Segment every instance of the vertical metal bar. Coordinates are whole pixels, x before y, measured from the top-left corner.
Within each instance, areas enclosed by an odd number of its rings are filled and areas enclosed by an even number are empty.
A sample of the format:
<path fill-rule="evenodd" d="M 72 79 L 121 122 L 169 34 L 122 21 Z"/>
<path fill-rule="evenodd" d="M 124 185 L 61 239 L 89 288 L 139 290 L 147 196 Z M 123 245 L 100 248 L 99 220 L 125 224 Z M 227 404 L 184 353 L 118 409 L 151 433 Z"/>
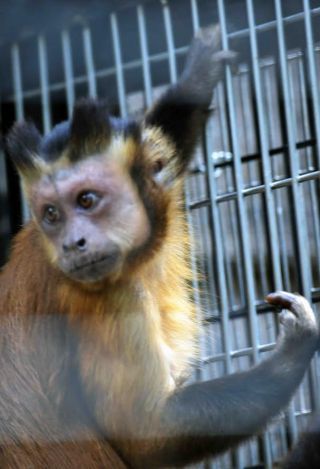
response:
<path fill-rule="evenodd" d="M 40 79 L 41 91 L 42 113 L 44 132 L 47 133 L 51 130 L 51 114 L 50 109 L 49 90 L 48 73 L 47 60 L 46 41 L 43 35 L 38 37 L 38 47 L 39 67 Z"/>
<path fill-rule="evenodd" d="M 12 67 L 14 90 L 15 114 L 16 120 L 22 120 L 24 117 L 23 96 L 22 87 L 21 66 L 20 63 L 20 52 L 19 45 L 16 43 L 12 45 L 11 51 Z"/>
<path fill-rule="evenodd" d="M 120 113 L 122 117 L 127 117 L 127 107 L 126 102 L 125 87 L 123 70 L 123 66 L 122 62 L 121 53 L 120 39 L 118 27 L 117 17 L 115 13 L 112 13 L 110 16 L 112 36 L 116 70 L 116 77 L 117 81 L 118 97 L 120 109 Z"/>
<path fill-rule="evenodd" d="M 168 50 L 169 60 L 169 64 L 170 82 L 174 84 L 177 80 L 177 70 L 175 56 L 175 51 L 173 33 L 171 17 L 169 4 L 168 0 L 160 0 L 163 8 L 163 16 L 165 28 L 167 46 Z"/>
<path fill-rule="evenodd" d="M 11 49 L 12 70 L 13 76 L 14 93 L 15 113 L 15 120 L 24 120 L 24 104 L 23 99 L 22 76 L 21 72 L 20 51 L 19 46 L 16 42 Z M 28 220 L 30 216 L 29 209 L 25 197 L 21 192 L 21 202 L 22 218 L 24 222 Z"/>
<path fill-rule="evenodd" d="M 310 0 L 303 0 L 304 12 L 305 29 L 307 42 L 307 49 L 308 65 L 310 81 L 311 88 L 312 102 L 314 116 L 315 134 L 317 138 L 316 148 L 317 160 L 317 164 L 318 170 L 320 167 L 320 145 L 319 141 L 320 133 L 320 105 L 318 83 L 318 79 L 315 61 L 314 52 L 314 45 L 311 13 L 310 4 Z"/>
<path fill-rule="evenodd" d="M 190 0 L 191 2 L 191 11 L 192 17 L 193 31 L 195 32 L 199 30 L 200 26 L 198 10 L 198 7 L 197 0 Z"/>
<path fill-rule="evenodd" d="M 95 70 L 93 56 L 92 43 L 91 36 L 91 32 L 89 27 L 84 27 L 82 32 L 83 36 L 83 41 L 85 61 L 87 75 L 88 85 L 89 96 L 95 98 L 97 95 L 96 85 Z"/>
<path fill-rule="evenodd" d="M 290 278 L 288 256 L 287 258 L 286 253 L 290 252 L 288 250 L 287 235 L 286 230 L 287 226 L 284 219 L 284 210 L 283 206 L 286 202 L 283 193 L 286 189 L 281 189 L 279 193 L 279 190 L 275 191 L 276 205 L 276 211 L 278 222 L 278 231 L 280 242 L 280 252 L 282 267 L 284 288 L 290 290 L 291 290 L 291 285 Z"/>
<path fill-rule="evenodd" d="M 243 187 L 241 161 L 241 156 L 239 150 L 239 143 L 233 87 L 232 78 L 230 67 L 227 67 L 226 74 L 227 95 L 229 107 L 229 113 L 232 145 L 234 157 L 233 161 L 234 167 L 235 184 L 237 195 L 237 204 L 239 215 L 240 235 L 243 255 L 246 295 L 248 306 L 249 321 L 250 333 L 254 362 L 259 361 L 258 341 L 259 334 L 255 306 L 255 291 L 253 277 L 252 259 L 249 257 L 250 249 L 250 242 L 248 232 L 248 225 L 242 191 Z M 224 0 L 218 0 L 218 9 L 221 28 L 222 43 L 223 49 L 228 49 L 228 40 Z"/>
<path fill-rule="evenodd" d="M 146 29 L 144 10 L 143 5 L 137 5 L 137 13 L 139 32 L 141 53 L 142 57 L 143 75 L 146 103 L 148 108 L 152 103 L 152 86 L 150 68 L 148 49 Z"/>
<path fill-rule="evenodd" d="M 63 59 L 64 65 L 64 70 L 66 86 L 66 94 L 68 115 L 69 119 L 71 117 L 75 99 L 74 88 L 74 81 L 72 59 L 72 54 L 70 38 L 68 30 L 63 30 L 61 38 L 62 42 Z"/>

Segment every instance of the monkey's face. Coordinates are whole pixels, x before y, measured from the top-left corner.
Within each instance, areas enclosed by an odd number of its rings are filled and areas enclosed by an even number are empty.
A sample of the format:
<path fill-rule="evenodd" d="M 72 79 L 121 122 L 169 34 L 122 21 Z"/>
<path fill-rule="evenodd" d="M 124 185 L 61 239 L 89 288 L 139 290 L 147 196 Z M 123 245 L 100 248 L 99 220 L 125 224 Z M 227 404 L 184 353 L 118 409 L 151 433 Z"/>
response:
<path fill-rule="evenodd" d="M 181 171 L 186 165 L 177 155 L 175 142 L 162 131 L 162 124 L 158 126 L 146 121 L 141 125 L 134 122 L 110 117 L 102 104 L 91 100 L 84 100 L 76 104 L 71 122 L 66 121 L 58 125 L 43 138 L 33 124 L 22 122 L 14 126 L 7 139 L 7 150 L 18 170 L 35 220 L 42 234 L 50 262 L 73 280 L 92 284 L 107 279 L 115 281 L 136 269 L 147 265 L 149 260 L 165 245 L 166 237 L 182 235 L 175 228 L 175 233 L 170 232 L 172 221 L 178 215 L 174 208 L 179 204 L 182 184 Z"/>
<path fill-rule="evenodd" d="M 118 278 L 129 255 L 146 244 L 150 235 L 150 224 L 144 205 L 139 196 L 138 191 L 125 166 L 104 155 L 90 157 L 67 168 L 61 168 L 42 177 L 29 187 L 29 199 L 33 214 L 45 238 L 45 244 L 52 262 L 71 279 L 87 283 L 100 281 L 107 277 Z"/>

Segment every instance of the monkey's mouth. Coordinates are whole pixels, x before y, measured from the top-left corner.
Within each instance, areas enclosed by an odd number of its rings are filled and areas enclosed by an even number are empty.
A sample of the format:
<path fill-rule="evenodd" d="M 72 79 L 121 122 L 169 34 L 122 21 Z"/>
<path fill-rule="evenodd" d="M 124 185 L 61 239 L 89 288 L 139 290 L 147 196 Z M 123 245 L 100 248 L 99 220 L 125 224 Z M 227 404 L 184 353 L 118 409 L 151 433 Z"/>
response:
<path fill-rule="evenodd" d="M 90 282 L 94 282 L 100 280 L 107 275 L 113 271 L 116 267 L 118 263 L 120 256 L 120 251 L 114 251 L 107 254 L 101 255 L 98 257 L 96 256 L 90 259 L 87 258 L 73 263 L 68 270 L 68 275 L 76 280 Z"/>
<path fill-rule="evenodd" d="M 98 259 L 92 260 L 88 262 L 83 263 L 79 265 L 74 266 L 70 271 L 71 273 L 97 265 L 106 261 L 111 262 L 112 265 L 118 256 L 115 254 L 110 254 L 112 255 L 107 255 L 102 257 Z"/>

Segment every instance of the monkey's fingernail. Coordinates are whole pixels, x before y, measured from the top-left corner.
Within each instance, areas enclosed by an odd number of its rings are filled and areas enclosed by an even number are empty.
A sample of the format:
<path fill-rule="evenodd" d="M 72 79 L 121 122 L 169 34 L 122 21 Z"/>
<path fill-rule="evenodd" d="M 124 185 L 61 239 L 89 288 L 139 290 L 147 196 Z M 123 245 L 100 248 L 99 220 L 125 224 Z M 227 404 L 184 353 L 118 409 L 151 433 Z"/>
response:
<path fill-rule="evenodd" d="M 266 296 L 265 299 L 268 303 L 277 307 L 281 309 L 289 309 L 292 303 L 292 299 L 291 295 L 290 295 L 285 292 L 274 292 L 276 293 L 271 293 Z"/>

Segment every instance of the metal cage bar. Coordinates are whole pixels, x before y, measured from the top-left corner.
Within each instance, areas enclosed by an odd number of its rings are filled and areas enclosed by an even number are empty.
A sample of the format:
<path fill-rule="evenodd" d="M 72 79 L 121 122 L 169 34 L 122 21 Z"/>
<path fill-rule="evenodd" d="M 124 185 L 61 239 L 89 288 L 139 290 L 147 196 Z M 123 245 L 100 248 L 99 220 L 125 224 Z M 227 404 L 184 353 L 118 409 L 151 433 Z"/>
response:
<path fill-rule="evenodd" d="M 145 92 L 146 102 L 146 106 L 149 107 L 152 103 L 152 85 L 149 58 L 147 39 L 146 26 L 145 22 L 144 9 L 142 5 L 137 5 L 137 16 L 139 28 L 140 45 L 141 51 L 143 71 L 144 86 Z"/>
<path fill-rule="evenodd" d="M 173 31 L 171 17 L 169 3 L 167 0 L 160 0 L 163 8 L 163 17 L 165 28 L 167 46 L 169 63 L 170 79 L 171 84 L 177 82 L 177 70 L 175 58 L 175 49 L 174 44 Z"/>
<path fill-rule="evenodd" d="M 91 35 L 90 27 L 84 27 L 82 32 L 83 34 L 83 41 L 85 60 L 86 67 L 87 73 L 88 89 L 88 93 L 90 97 L 94 98 L 97 96 L 96 81 L 96 76 L 93 55 Z"/>
<path fill-rule="evenodd" d="M 63 29 L 61 37 L 63 54 L 63 59 L 65 78 L 65 84 L 67 105 L 68 117 L 71 117 L 74 104 L 75 100 L 74 85 L 74 77 L 72 59 L 72 51 L 69 32 Z"/>
<path fill-rule="evenodd" d="M 45 37 L 42 35 L 38 37 L 38 47 L 39 67 L 39 71 L 41 90 L 42 115 L 44 132 L 47 133 L 49 132 L 52 126 L 51 120 L 50 103 L 50 97 L 49 84 L 47 63 L 47 59 L 46 42 Z"/>
<path fill-rule="evenodd" d="M 113 46 L 115 61 L 116 73 L 118 93 L 118 98 L 120 106 L 120 113 L 122 117 L 127 117 L 127 111 L 125 87 L 121 54 L 120 38 L 119 34 L 117 18 L 116 14 L 112 13 L 110 17 L 112 34 Z"/>

